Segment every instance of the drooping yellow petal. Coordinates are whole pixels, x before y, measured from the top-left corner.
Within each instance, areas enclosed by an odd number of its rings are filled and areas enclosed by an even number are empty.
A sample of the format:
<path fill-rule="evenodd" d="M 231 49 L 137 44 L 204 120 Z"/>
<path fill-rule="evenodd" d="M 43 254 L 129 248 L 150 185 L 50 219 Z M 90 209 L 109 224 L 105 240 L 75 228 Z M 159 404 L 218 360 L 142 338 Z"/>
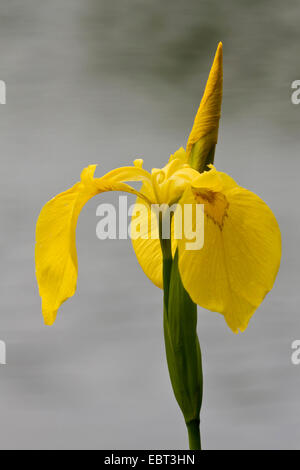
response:
<path fill-rule="evenodd" d="M 276 220 L 271 210 L 260 198 L 251 192 L 238 186 L 230 177 L 213 169 L 209 172 L 199 176 L 197 183 L 187 191 L 182 199 L 181 204 L 192 204 L 199 203 L 204 204 L 205 209 L 204 230 L 204 247 L 198 251 L 186 251 L 186 239 L 178 241 L 179 253 L 179 268 L 183 283 L 195 303 L 209 310 L 219 312 L 223 314 L 229 327 L 235 332 L 245 330 L 251 317 L 266 295 L 272 288 L 279 268 L 281 255 L 281 240 L 280 231 Z"/>
<path fill-rule="evenodd" d="M 222 42 L 218 47 L 206 86 L 205 91 L 196 116 L 192 130 L 189 137 L 186 150 L 190 165 L 201 173 L 209 163 L 213 163 L 214 150 L 217 143 L 218 137 L 219 122 L 221 114 L 222 95 L 223 87 L 223 57 Z"/>
<path fill-rule="evenodd" d="M 141 198 L 137 198 L 136 204 L 133 215 L 131 225 L 131 234 L 132 244 L 138 261 L 147 277 L 159 288 L 163 288 L 163 279 L 162 256 L 157 219 L 152 215 L 149 206 L 147 206 Z M 139 236 L 133 236 L 134 231 Z"/>
<path fill-rule="evenodd" d="M 135 207 L 133 211 L 131 225 L 131 238 L 133 247 L 138 261 L 145 274 L 151 281 L 155 285 L 160 288 L 163 288 L 163 260 L 159 233 L 158 218 L 156 214 L 143 199 L 137 198 Z M 170 237 L 172 241 L 172 249 L 173 257 L 176 251 L 177 242 L 174 238 L 174 234 L 175 230 L 174 225 L 174 221 L 175 205 L 171 211 L 169 212 L 168 221 L 166 219 L 166 227 L 169 221 L 171 225 L 170 232 Z"/>
<path fill-rule="evenodd" d="M 81 181 L 68 190 L 57 196 L 46 204 L 42 210 L 37 223 L 36 232 L 36 247 L 35 251 L 36 265 L 36 274 L 42 303 L 42 307 L 45 323 L 49 325 L 53 324 L 56 318 L 57 312 L 62 303 L 75 294 L 78 269 L 76 246 L 76 228 L 78 217 L 84 205 L 95 195 L 107 191 L 124 191 L 137 195 L 146 199 L 144 195 L 122 181 L 145 181 L 148 177 L 146 172 L 140 168 L 127 167 L 115 170 L 101 178 L 95 179 L 94 174 L 96 165 L 87 167 L 82 173 Z"/>

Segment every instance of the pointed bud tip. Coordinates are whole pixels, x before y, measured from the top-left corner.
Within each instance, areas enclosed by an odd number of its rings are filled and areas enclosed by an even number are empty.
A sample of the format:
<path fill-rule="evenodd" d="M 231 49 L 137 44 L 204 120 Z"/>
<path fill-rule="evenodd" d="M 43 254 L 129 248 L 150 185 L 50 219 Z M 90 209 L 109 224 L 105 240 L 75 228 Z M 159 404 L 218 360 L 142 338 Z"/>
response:
<path fill-rule="evenodd" d="M 214 61 L 215 65 L 217 63 L 220 68 L 222 66 L 223 58 L 223 43 L 221 42 L 219 42 L 216 53 Z"/>
<path fill-rule="evenodd" d="M 212 163 L 213 160 L 207 161 L 207 158 L 213 158 L 214 149 L 218 139 L 218 129 L 221 110 L 223 83 L 223 43 L 219 42 L 213 63 L 209 75 L 202 100 L 196 116 L 192 130 L 189 137 L 186 150 L 190 165 L 199 171 L 199 168 L 205 167 L 204 163 Z M 194 147 L 193 155 L 191 153 Z M 202 138 L 202 144 L 200 142 Z"/>

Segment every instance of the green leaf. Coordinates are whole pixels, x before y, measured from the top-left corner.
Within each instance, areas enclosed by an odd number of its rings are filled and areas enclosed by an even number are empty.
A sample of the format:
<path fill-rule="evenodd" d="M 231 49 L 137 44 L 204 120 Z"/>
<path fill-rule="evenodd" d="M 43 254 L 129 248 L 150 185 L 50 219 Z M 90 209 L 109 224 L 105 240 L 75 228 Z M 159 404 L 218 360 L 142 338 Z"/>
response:
<path fill-rule="evenodd" d="M 166 352 L 170 378 L 175 396 L 184 416 L 185 421 L 188 427 L 191 448 L 196 449 L 200 449 L 200 436 L 199 432 L 200 412 L 202 403 L 203 387 L 203 380 L 201 352 L 197 334 L 197 305 L 193 303 L 189 295 L 184 288 L 180 276 L 178 268 L 178 253 L 176 252 L 174 259 L 171 263 L 169 257 L 164 258 L 164 289 L 165 293 L 164 308 L 164 332 Z"/>

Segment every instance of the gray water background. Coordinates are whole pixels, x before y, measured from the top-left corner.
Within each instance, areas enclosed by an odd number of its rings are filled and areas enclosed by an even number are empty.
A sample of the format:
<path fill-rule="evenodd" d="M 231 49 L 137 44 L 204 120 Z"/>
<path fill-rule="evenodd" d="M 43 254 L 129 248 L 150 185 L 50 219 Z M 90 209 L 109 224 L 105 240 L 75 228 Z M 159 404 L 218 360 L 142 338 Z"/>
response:
<path fill-rule="evenodd" d="M 283 261 L 275 287 L 253 318 L 247 331 L 237 336 L 233 335 L 220 315 L 199 309 L 199 334 L 204 359 L 205 389 L 202 417 L 203 446 L 207 449 L 300 449 L 300 367 L 291 365 L 291 342 L 300 338 L 299 283 L 299 137 L 300 107 L 291 104 L 291 82 L 300 78 L 300 9 L 298 0 L 246 1 L 113 0 L 53 0 L 46 2 L 35 0 L 2 0 L 0 8 L 0 79 L 7 81 L 7 106 L 0 106 L 1 163 L 0 208 L 1 231 L 0 338 L 7 343 L 7 366 L 0 366 L 0 449 L 144 449 L 181 449 L 187 446 L 185 427 L 170 386 L 165 359 L 162 326 L 162 293 L 151 284 L 138 265 L 129 241 L 99 241 L 96 237 L 96 207 L 102 201 L 118 201 L 113 194 L 95 198 L 84 208 L 78 228 L 79 281 L 77 295 L 62 307 L 55 325 L 50 329 L 43 325 L 34 271 L 34 241 L 35 223 L 42 205 L 50 198 L 73 184 L 86 164 L 99 163 L 98 175 L 114 167 L 129 163 L 136 157 L 143 157 L 148 169 L 164 165 L 169 155 L 186 142 L 218 41 L 224 42 L 224 104 L 216 162 L 218 169 L 226 171 L 242 185 L 256 192 L 271 206 L 281 226 L 283 241 Z"/>

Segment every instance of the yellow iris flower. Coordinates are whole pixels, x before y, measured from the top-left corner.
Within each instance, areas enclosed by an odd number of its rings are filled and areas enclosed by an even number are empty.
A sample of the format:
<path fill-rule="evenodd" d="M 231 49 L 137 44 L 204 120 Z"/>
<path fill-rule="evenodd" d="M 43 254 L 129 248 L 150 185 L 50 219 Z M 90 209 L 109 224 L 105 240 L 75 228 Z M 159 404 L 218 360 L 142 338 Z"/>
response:
<path fill-rule="evenodd" d="M 53 324 L 61 304 L 73 295 L 76 289 L 78 269 L 76 246 L 76 224 L 82 208 L 93 196 L 108 191 L 124 191 L 137 196 L 137 202 L 145 204 L 149 207 L 153 204 L 204 204 L 205 220 L 205 242 L 202 250 L 186 251 L 186 239 L 177 240 L 179 273 L 184 287 L 194 302 L 204 308 L 223 314 L 228 325 L 236 333 L 245 330 L 251 317 L 266 295 L 271 290 L 279 268 L 281 255 L 281 239 L 278 224 L 270 208 L 255 194 L 241 187 L 229 176 L 216 170 L 212 165 L 215 147 L 217 142 L 222 96 L 222 43 L 218 48 L 201 103 L 185 151 L 182 147 L 170 159 L 165 167 L 147 172 L 142 166 L 142 160 L 136 160 L 133 166 L 118 168 L 99 178 L 94 177 L 96 165 L 90 166 L 83 170 L 80 181 L 70 189 L 58 195 L 44 206 L 38 219 L 36 233 L 36 272 L 45 323 L 49 325 Z M 141 236 L 132 241 L 137 258 L 144 272 L 156 286 L 163 288 L 163 261 L 160 241 L 143 235 L 149 230 L 148 220 L 139 220 Z M 140 191 L 130 186 L 129 182 L 142 182 Z M 173 243 L 173 254 L 176 247 Z"/>

